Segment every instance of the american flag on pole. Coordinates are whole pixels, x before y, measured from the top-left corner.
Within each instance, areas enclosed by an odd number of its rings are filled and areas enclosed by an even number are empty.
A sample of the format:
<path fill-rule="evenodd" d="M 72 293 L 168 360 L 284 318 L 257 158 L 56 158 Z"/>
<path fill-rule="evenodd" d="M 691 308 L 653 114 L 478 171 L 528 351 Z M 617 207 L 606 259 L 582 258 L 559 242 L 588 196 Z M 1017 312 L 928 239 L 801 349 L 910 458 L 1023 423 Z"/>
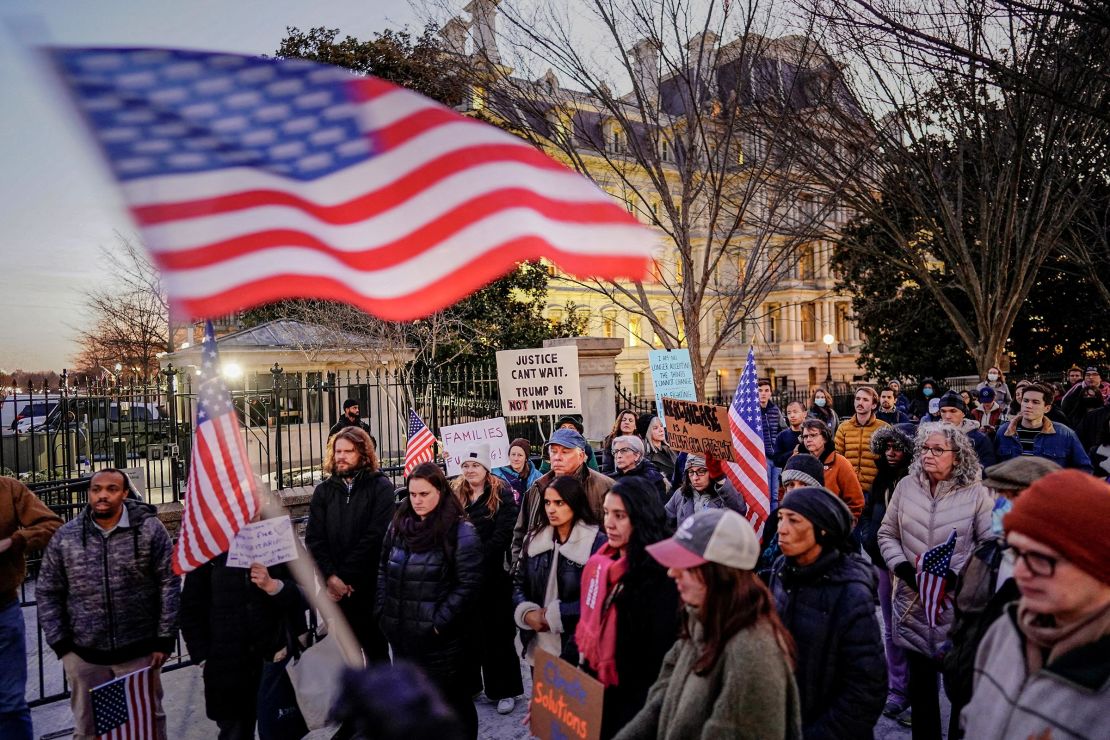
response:
<path fill-rule="evenodd" d="M 524 261 L 546 257 L 577 276 L 645 279 L 656 237 L 610 195 L 517 137 L 382 80 L 315 63 L 173 49 L 51 47 L 46 51 L 106 158 L 176 307 L 192 317 L 212 317 L 281 298 L 306 297 L 344 301 L 389 320 L 412 320 L 452 304 Z"/>
<path fill-rule="evenodd" d="M 173 568 L 179 574 L 189 572 L 227 550 L 236 533 L 254 517 L 260 507 L 260 494 L 241 434 L 239 420 L 227 388 L 220 374 L 216 342 L 211 322 L 206 322 L 201 358 L 200 378 L 197 395 L 197 411 L 191 459 L 180 532 L 173 555 Z"/>
<path fill-rule="evenodd" d="M 404 474 L 407 478 L 414 468 L 420 464 L 432 461 L 434 456 L 433 449 L 435 439 L 425 424 L 415 411 L 410 409 L 408 431 L 408 438 L 404 466 Z"/>
<path fill-rule="evenodd" d="M 957 537 L 957 533 L 954 528 L 947 540 L 943 543 L 928 550 L 918 557 L 916 566 L 918 570 L 917 577 L 920 597 L 927 621 L 931 627 L 935 627 L 940 614 L 945 607 L 947 583 L 946 582 Z"/>
<path fill-rule="evenodd" d="M 760 412 L 754 354 L 754 348 L 749 348 L 746 364 L 741 376 L 728 413 L 734 452 L 737 462 L 724 462 L 726 477 L 746 501 L 748 509 L 746 516 L 758 535 L 762 534 L 763 528 L 770 514 L 771 502 L 768 490 L 767 460 L 762 432 L 762 420 Z"/>
<path fill-rule="evenodd" d="M 156 736 L 155 718 L 154 714 L 157 686 L 153 670 L 149 666 L 90 689 L 96 735 L 103 740 L 154 740 Z"/>

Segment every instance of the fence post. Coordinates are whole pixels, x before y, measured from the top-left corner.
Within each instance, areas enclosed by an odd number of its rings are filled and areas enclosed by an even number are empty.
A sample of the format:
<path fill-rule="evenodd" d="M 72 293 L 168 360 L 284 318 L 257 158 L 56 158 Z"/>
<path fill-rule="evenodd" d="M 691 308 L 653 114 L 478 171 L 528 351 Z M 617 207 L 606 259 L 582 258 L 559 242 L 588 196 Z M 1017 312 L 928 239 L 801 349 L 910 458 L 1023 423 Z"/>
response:
<path fill-rule="evenodd" d="M 281 491 L 284 487 L 283 462 L 281 431 L 281 418 L 283 407 L 281 395 L 281 385 L 280 380 L 283 370 L 276 361 L 270 371 L 273 377 L 273 405 L 275 416 L 275 460 L 277 472 L 277 490 Z"/>

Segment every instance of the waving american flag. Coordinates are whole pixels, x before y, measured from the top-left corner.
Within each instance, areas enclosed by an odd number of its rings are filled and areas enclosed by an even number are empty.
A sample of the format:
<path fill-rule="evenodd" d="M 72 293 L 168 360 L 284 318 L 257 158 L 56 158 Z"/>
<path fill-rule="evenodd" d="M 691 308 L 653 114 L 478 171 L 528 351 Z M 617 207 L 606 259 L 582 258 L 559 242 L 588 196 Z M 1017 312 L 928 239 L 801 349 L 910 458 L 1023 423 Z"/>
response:
<path fill-rule="evenodd" d="M 520 139 L 381 80 L 310 62 L 172 49 L 54 47 L 46 51 L 105 155 L 177 308 L 194 317 L 214 316 L 292 296 L 346 301 L 388 320 L 410 320 L 450 305 L 524 261 L 547 257 L 571 274 L 605 278 L 644 278 L 656 238 L 607 193 Z"/>
<path fill-rule="evenodd" d="M 767 460 L 762 430 L 754 352 L 754 348 L 749 348 L 748 356 L 729 410 L 729 419 L 734 453 L 737 462 L 724 462 L 726 476 L 747 503 L 747 517 L 758 535 L 762 535 L 762 530 L 770 514 L 771 500 L 768 489 Z"/>
<path fill-rule="evenodd" d="M 97 737 L 101 740 L 155 740 L 158 736 L 154 707 L 159 680 L 152 668 L 147 667 L 104 683 L 91 689 L 90 695 Z"/>
<path fill-rule="evenodd" d="M 935 627 L 940 614 L 945 607 L 948 584 L 947 575 L 949 571 L 957 537 L 957 533 L 954 528 L 945 542 L 930 549 L 918 557 L 917 564 L 918 572 L 917 577 L 920 597 L 927 621 L 930 626 Z"/>
<path fill-rule="evenodd" d="M 434 456 L 433 450 L 435 439 L 424 422 L 415 411 L 410 409 L 408 429 L 408 438 L 404 463 L 404 474 L 406 479 L 419 464 L 432 461 Z"/>

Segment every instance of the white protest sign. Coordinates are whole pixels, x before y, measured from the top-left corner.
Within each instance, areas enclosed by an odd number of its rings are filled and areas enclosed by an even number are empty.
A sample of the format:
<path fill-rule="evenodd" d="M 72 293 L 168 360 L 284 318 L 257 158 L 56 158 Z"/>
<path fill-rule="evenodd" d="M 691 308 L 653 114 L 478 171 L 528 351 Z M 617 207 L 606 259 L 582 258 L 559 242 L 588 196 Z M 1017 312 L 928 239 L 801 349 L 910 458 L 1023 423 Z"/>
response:
<path fill-rule="evenodd" d="M 491 419 L 441 427 L 440 431 L 444 447 L 448 455 L 446 459 L 446 469 L 449 476 L 458 475 L 461 471 L 461 462 L 460 457 L 467 447 L 474 443 L 483 443 L 489 446 L 491 469 L 508 464 L 509 439 L 504 416 Z"/>
<path fill-rule="evenodd" d="M 581 414 L 581 394 L 579 382 L 578 347 L 569 346 L 520 350 L 505 350 L 496 352 L 499 386 L 504 416 Z"/>
<path fill-rule="evenodd" d="M 662 400 L 664 396 L 670 398 L 689 401 L 698 401 L 692 373 L 692 365 L 688 349 L 675 349 L 671 350 L 649 350 L 649 361 L 657 409 L 657 416 L 665 422 Z"/>
<path fill-rule="evenodd" d="M 255 562 L 268 566 L 290 561 L 298 557 L 294 531 L 289 515 L 247 524 L 237 533 L 230 546 L 227 562 L 227 566 L 248 568 Z"/>

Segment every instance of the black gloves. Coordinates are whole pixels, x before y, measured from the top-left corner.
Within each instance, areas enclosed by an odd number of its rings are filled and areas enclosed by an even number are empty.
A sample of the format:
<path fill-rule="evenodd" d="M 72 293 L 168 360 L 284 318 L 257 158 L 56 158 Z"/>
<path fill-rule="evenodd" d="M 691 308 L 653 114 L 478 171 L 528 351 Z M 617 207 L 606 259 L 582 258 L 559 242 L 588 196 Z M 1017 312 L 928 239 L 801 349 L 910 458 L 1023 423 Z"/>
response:
<path fill-rule="evenodd" d="M 894 571 L 895 575 L 905 583 L 916 593 L 919 589 L 917 579 L 916 569 L 907 560 L 895 566 Z"/>

